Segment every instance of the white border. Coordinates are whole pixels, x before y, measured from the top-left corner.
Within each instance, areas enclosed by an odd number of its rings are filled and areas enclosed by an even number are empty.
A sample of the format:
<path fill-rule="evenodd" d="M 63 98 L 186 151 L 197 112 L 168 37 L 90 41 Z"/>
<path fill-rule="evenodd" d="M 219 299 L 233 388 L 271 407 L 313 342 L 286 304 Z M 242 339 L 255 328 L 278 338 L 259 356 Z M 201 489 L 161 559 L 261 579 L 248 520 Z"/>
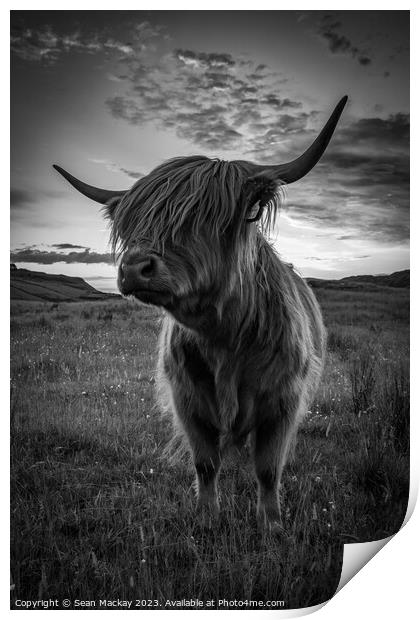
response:
<path fill-rule="evenodd" d="M 402 530 L 329 602 L 317 614 L 321 620 L 333 620 L 354 620 L 355 614 L 364 618 L 377 617 L 383 619 L 399 617 L 403 619 L 417 616 L 418 560 L 420 517 L 418 508 Z M 325 6 L 320 6 L 313 2 L 303 2 L 296 6 L 285 6 L 278 3 L 263 1 L 257 3 L 246 0 L 227 3 L 221 0 L 204 1 L 161 2 L 157 0 L 152 3 L 118 2 L 118 10 L 327 10 L 410 10 L 415 3 L 368 2 L 330 3 Z M 411 367 L 412 383 L 411 449 L 411 478 L 413 490 L 418 488 L 419 470 L 418 462 L 420 429 L 418 419 L 418 363 L 413 354 Z M 48 1 L 35 8 L 31 2 L 14 2 L 0 12 L 0 25 L 3 45 L 2 64 L 2 77 L 5 84 L 9 83 L 9 10 L 57 10 L 57 2 Z M 419 228 L 416 207 L 420 208 L 416 175 L 412 175 L 412 207 L 411 228 L 413 239 L 411 258 L 412 262 L 412 316 L 419 316 L 417 277 L 418 269 L 417 235 Z M 3 494 L 8 488 L 8 424 L 6 415 L 9 389 L 8 374 L 9 359 L 3 356 L 1 360 L 1 392 L 6 401 L 2 414 L 3 431 L 2 470 L 6 478 Z M 418 48 L 416 35 L 419 25 L 418 12 L 411 10 L 412 23 L 411 71 L 412 85 L 411 110 L 418 111 L 419 105 L 418 88 L 414 78 L 414 67 L 418 70 Z M 2 173 L 7 180 L 5 186 L 9 185 L 9 151 L 6 144 L 10 116 L 8 99 L 5 93 L 1 100 L 3 129 Z M 9 247 L 7 206 L 3 205 L 2 215 L 4 221 L 0 227 L 2 267 L 6 276 L 3 280 L 8 287 L 8 254 Z M 116 10 L 116 4 L 105 0 L 86 3 L 75 0 L 71 3 L 60 3 L 60 10 Z M 9 583 L 7 552 L 1 566 L 1 608 L 9 614 Z M 418 121 L 415 111 L 412 120 L 412 142 L 417 148 L 412 148 L 412 170 L 420 170 L 416 153 L 418 146 Z M 8 349 L 9 338 L 8 334 L 9 314 L 8 304 L 4 303 L 2 309 L 2 340 L 4 352 Z M 8 549 L 9 517 L 7 510 L 2 512 L 1 531 L 5 535 L 4 548 Z M 412 351 L 418 351 L 418 329 L 413 320 L 412 331 Z M 286 618 L 287 611 L 254 611 L 249 613 L 255 615 L 279 614 Z M 150 613 L 157 619 L 163 612 L 141 612 L 143 616 Z M 235 614 L 244 612 L 208 612 L 208 613 Z M 57 615 L 65 612 L 51 612 Z M 121 612 L 109 612 L 116 615 Z"/>

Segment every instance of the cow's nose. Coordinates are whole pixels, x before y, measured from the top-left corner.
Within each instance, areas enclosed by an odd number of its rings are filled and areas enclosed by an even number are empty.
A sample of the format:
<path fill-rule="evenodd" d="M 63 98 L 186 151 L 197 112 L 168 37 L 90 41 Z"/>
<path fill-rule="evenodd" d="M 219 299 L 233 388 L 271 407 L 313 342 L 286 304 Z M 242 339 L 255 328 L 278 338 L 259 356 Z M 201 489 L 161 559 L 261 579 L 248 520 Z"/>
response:
<path fill-rule="evenodd" d="M 150 280 L 157 275 L 157 262 L 154 256 L 149 256 L 136 261 L 137 262 L 122 262 L 120 266 L 120 289 L 123 294 L 128 294 L 137 290 L 148 289 L 150 284 Z"/>

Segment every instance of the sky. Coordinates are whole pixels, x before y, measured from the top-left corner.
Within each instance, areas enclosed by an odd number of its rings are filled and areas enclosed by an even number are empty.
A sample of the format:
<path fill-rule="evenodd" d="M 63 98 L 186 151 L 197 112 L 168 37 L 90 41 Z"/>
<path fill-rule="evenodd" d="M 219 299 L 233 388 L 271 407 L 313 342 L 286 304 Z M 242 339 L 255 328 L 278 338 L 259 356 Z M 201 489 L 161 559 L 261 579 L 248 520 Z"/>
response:
<path fill-rule="evenodd" d="M 306 277 L 339 278 L 350 275 L 388 273 L 409 268 L 409 11 L 11 11 L 11 261 L 23 268 L 83 277 L 100 290 L 116 291 L 116 268 L 110 255 L 109 230 L 98 205 L 77 193 L 51 167 L 55 162 L 86 182 L 109 189 L 124 190 L 164 160 L 177 156 L 199 154 L 226 159 L 245 159 L 259 163 L 281 164 L 299 155 L 312 142 L 342 95 L 350 98 L 325 156 L 304 179 L 288 186 L 285 201 L 272 240 L 280 256 Z"/>

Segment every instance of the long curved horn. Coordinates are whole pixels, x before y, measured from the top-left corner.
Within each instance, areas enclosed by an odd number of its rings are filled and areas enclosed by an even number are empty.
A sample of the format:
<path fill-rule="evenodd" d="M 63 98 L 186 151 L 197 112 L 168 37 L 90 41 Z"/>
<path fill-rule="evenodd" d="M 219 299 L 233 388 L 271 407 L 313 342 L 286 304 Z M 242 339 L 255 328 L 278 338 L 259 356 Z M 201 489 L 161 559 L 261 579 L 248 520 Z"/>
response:
<path fill-rule="evenodd" d="M 257 172 L 263 174 L 270 173 L 271 176 L 285 184 L 289 184 L 298 180 L 307 174 L 317 163 L 323 154 L 330 141 L 339 119 L 349 97 L 344 96 L 339 102 L 322 130 L 316 139 L 312 144 L 301 156 L 294 160 L 285 164 L 279 165 L 255 165 Z"/>
<path fill-rule="evenodd" d="M 127 190 L 117 190 L 115 191 L 98 188 L 87 184 L 79 180 L 59 166 L 54 164 L 53 168 L 59 172 L 74 188 L 87 197 L 101 204 L 106 204 L 111 200 L 120 197 L 125 194 Z"/>

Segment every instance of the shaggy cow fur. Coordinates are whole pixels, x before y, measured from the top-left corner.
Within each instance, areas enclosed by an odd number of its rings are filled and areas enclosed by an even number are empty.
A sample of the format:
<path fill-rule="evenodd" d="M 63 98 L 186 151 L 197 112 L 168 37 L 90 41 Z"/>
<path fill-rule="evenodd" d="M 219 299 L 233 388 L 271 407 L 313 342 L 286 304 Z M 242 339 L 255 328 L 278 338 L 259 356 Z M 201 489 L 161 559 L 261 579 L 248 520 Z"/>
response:
<path fill-rule="evenodd" d="M 263 234 L 272 226 L 280 204 L 278 185 L 263 176 L 250 177 L 246 162 L 226 162 L 193 156 L 167 162 L 136 183 L 118 203 L 108 207 L 114 244 L 123 254 L 122 263 L 135 263 L 141 256 L 153 256 L 156 267 L 151 279 L 157 298 L 139 293 L 138 299 L 163 306 L 166 310 L 159 343 L 158 383 L 161 405 L 171 411 L 188 439 L 197 475 L 198 504 L 214 515 L 218 510 L 217 478 L 224 449 L 232 444 L 239 445 L 251 434 L 259 491 L 258 516 L 273 526 L 280 522 L 278 491 L 280 477 L 294 432 L 314 393 L 322 369 L 325 335 L 320 310 L 311 290 L 289 265 L 282 262 Z M 259 211 L 262 220 L 253 222 Z"/>

